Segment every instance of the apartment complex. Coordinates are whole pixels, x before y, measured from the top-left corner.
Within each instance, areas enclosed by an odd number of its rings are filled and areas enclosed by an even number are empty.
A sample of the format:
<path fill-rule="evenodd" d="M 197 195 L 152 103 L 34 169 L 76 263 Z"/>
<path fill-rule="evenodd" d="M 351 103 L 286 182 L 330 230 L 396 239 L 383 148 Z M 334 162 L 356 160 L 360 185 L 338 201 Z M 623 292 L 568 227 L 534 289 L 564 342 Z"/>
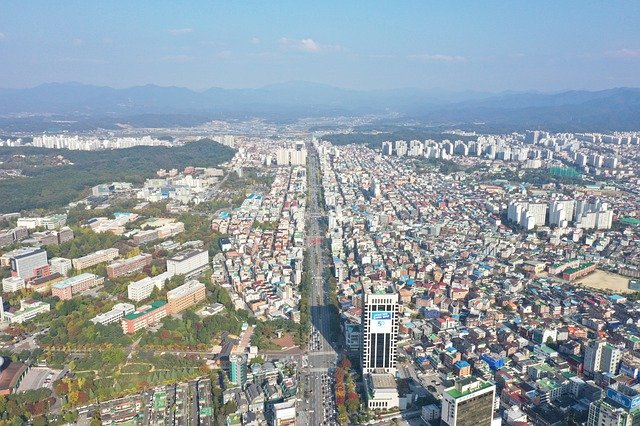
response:
<path fill-rule="evenodd" d="M 127 275 L 141 271 L 146 266 L 151 264 L 153 255 L 144 253 L 133 257 L 116 261 L 107 265 L 106 271 L 109 278 L 115 278 Z"/>
<path fill-rule="evenodd" d="M 108 248 L 110 249 L 100 250 L 82 257 L 75 259 L 73 259 L 72 263 L 75 270 L 80 270 L 103 263 L 108 262 L 113 260 L 119 256 L 119 252 L 117 248 Z"/>
<path fill-rule="evenodd" d="M 176 288 L 167 292 L 167 314 L 174 314 L 182 311 L 204 300 L 206 295 L 205 285 L 195 280 L 191 280 Z"/>
<path fill-rule="evenodd" d="M 124 316 L 121 321 L 122 328 L 124 334 L 132 334 L 142 329 L 158 323 L 165 317 L 167 316 L 167 304 L 163 301 L 155 301 L 149 305 L 145 305 L 140 307 L 135 311 Z"/>
<path fill-rule="evenodd" d="M 56 283 L 51 286 L 53 296 L 57 296 L 62 300 L 68 300 L 77 294 L 90 288 L 100 285 L 104 282 L 104 277 L 99 277 L 94 274 L 88 273 L 84 273 L 79 275 L 71 277 Z"/>

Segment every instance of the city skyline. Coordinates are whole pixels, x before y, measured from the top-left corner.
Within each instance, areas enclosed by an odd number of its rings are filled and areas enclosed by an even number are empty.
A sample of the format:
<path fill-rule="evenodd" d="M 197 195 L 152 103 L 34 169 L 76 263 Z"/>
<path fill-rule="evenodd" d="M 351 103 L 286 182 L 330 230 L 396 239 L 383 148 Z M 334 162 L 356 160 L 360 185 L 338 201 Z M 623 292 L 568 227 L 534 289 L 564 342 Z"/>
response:
<path fill-rule="evenodd" d="M 0 73 L 1 88 L 30 87 L 49 82 L 77 81 L 81 83 L 125 87 L 148 84 L 202 89 L 211 87 L 244 88 L 301 80 L 360 90 L 410 87 L 461 91 L 468 90 L 496 92 L 515 90 L 559 91 L 567 89 L 595 90 L 623 86 L 639 86 L 640 50 L 638 29 L 633 23 L 640 14 L 640 4 L 629 2 L 606 4 L 574 2 L 507 5 L 501 2 L 461 3 L 455 6 L 426 2 L 397 5 L 382 2 L 314 5 L 283 3 L 276 6 L 250 2 L 232 5 L 199 3 L 186 7 L 163 2 L 127 4 L 121 1 L 109 9 L 93 3 L 68 3 L 56 6 L 43 2 L 2 4 L 0 26 L 0 49 L 5 65 Z"/>

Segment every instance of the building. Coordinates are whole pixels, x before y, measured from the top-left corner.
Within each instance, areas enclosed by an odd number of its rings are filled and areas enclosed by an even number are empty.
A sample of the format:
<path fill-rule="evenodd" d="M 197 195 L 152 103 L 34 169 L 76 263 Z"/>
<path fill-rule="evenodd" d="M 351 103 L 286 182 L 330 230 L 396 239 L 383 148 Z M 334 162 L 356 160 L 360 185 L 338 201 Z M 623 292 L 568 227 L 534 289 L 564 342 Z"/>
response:
<path fill-rule="evenodd" d="M 52 272 L 51 274 L 43 277 L 32 280 L 27 287 L 32 290 L 43 294 L 47 294 L 51 293 L 51 286 L 56 283 L 65 279 L 64 276 L 57 272 Z"/>
<path fill-rule="evenodd" d="M 52 296 L 56 296 L 63 300 L 68 300 L 77 294 L 90 288 L 100 285 L 104 282 L 104 277 L 99 277 L 94 274 L 88 273 L 84 273 L 79 275 L 71 277 L 56 283 L 51 286 Z"/>
<path fill-rule="evenodd" d="M 242 354 L 231 354 L 229 357 L 229 376 L 230 382 L 244 389 L 244 386 L 247 382 L 247 359 L 246 355 Z"/>
<path fill-rule="evenodd" d="M 382 372 L 395 374 L 396 368 L 396 349 L 398 332 L 399 298 L 393 287 L 383 285 L 379 286 L 365 286 L 364 305 L 362 316 L 362 365 L 363 373 Z"/>
<path fill-rule="evenodd" d="M 387 410 L 393 408 L 399 408 L 400 404 L 399 395 L 395 379 L 392 374 L 384 373 L 370 373 L 365 375 L 365 387 L 367 391 L 366 397 L 369 410 Z"/>
<path fill-rule="evenodd" d="M 49 260 L 50 266 L 50 273 L 58 273 L 64 276 L 67 276 L 69 271 L 72 269 L 72 262 L 70 259 L 55 257 Z"/>
<path fill-rule="evenodd" d="M 167 292 L 167 313 L 170 315 L 180 312 L 204 300 L 206 295 L 205 285 L 195 280 L 191 280 L 176 288 Z"/>
<path fill-rule="evenodd" d="M 154 277 L 146 277 L 141 280 L 130 283 L 127 288 L 128 295 L 128 299 L 138 302 L 151 296 L 154 288 L 161 290 L 164 286 L 166 281 L 173 276 L 167 272 L 165 272 Z"/>
<path fill-rule="evenodd" d="M 146 266 L 151 264 L 152 260 L 152 255 L 150 254 L 142 253 L 142 254 L 126 259 L 116 261 L 107 265 L 106 271 L 109 278 L 114 278 L 127 275 L 141 271 Z"/>
<path fill-rule="evenodd" d="M 8 395 L 17 391 L 21 381 L 30 368 L 25 364 L 17 362 L 12 362 L 10 358 L 2 356 L 0 359 L 0 395 Z"/>
<path fill-rule="evenodd" d="M 17 226 L 22 227 L 29 229 L 35 229 L 39 227 L 43 227 L 49 230 L 58 229 L 66 225 L 67 215 L 65 214 L 58 214 L 44 217 L 30 218 L 19 218 L 17 222 Z"/>
<path fill-rule="evenodd" d="M 492 424 L 496 389 L 495 385 L 475 377 L 470 376 L 458 380 L 453 387 L 446 389 L 443 394 L 441 413 L 441 423 L 450 426 L 489 426 Z"/>
<path fill-rule="evenodd" d="M 622 351 L 604 340 L 590 342 L 585 348 L 584 363 L 584 368 L 585 374 L 592 376 L 597 372 L 611 373 L 615 374 L 622 358 Z"/>
<path fill-rule="evenodd" d="M 605 399 L 590 403 L 587 426 L 628 426 L 640 424 L 640 385 L 629 386 L 622 383 L 615 383 L 608 388 Z"/>
<path fill-rule="evenodd" d="M 278 403 L 273 404 L 272 408 L 273 410 L 273 420 L 271 424 L 274 426 L 294 426 L 296 423 L 296 402 L 294 398 L 290 399 L 290 400 Z"/>
<path fill-rule="evenodd" d="M 28 300 L 22 300 L 20 303 L 20 308 L 16 310 L 17 309 L 12 308 L 5 312 L 1 297 L 0 299 L 0 320 L 5 321 L 5 320 L 11 323 L 23 323 L 32 319 L 41 313 L 50 311 L 50 304 L 38 301 Z"/>
<path fill-rule="evenodd" d="M 117 248 L 108 248 L 110 249 L 100 250 L 82 257 L 72 260 L 73 268 L 79 271 L 83 269 L 113 260 L 119 256 L 119 252 Z"/>
<path fill-rule="evenodd" d="M 121 320 L 121 324 L 124 334 L 132 334 L 142 329 L 158 323 L 165 317 L 167 316 L 166 302 L 162 301 L 156 301 L 148 305 L 141 306 L 135 311 L 124 316 Z"/>
<path fill-rule="evenodd" d="M 89 320 L 95 324 L 100 324 L 105 325 L 120 321 L 125 315 L 132 313 L 135 311 L 134 305 L 129 303 L 118 303 L 113 306 L 111 310 L 105 313 L 100 314 Z"/>
<path fill-rule="evenodd" d="M 8 253 L 9 257 L 12 276 L 22 278 L 27 282 L 33 279 L 48 275 L 50 274 L 50 267 L 47 261 L 47 253 L 44 249 L 30 248 L 24 248 Z"/>
<path fill-rule="evenodd" d="M 176 275 L 191 275 L 203 270 L 208 266 L 209 260 L 209 255 L 207 250 L 195 249 L 188 249 L 180 252 L 167 260 L 167 272 L 171 274 L 171 276 Z"/>
<path fill-rule="evenodd" d="M 6 293 L 9 292 L 15 292 L 25 288 L 26 287 L 24 279 L 18 276 L 13 277 L 9 277 L 2 280 L 2 291 Z"/>

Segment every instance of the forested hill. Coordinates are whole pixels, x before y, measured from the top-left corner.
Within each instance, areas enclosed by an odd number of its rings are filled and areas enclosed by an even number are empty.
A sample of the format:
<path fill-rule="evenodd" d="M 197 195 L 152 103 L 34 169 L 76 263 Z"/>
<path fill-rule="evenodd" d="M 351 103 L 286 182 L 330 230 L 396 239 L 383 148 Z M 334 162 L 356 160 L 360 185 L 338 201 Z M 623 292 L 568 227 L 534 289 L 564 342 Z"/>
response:
<path fill-rule="evenodd" d="M 0 213 L 5 213 L 38 208 L 48 209 L 63 206 L 88 193 L 89 188 L 98 184 L 119 181 L 139 183 L 154 175 L 157 169 L 172 168 L 182 169 L 187 166 L 206 167 L 216 166 L 232 158 L 235 150 L 208 139 L 204 139 L 178 147 L 136 147 L 124 149 L 103 151 L 77 151 L 24 147 L 9 148 L 0 146 L 0 159 L 15 155 L 24 155 L 31 158 L 40 156 L 45 157 L 61 155 L 74 164 L 58 166 L 31 167 L 23 170 L 25 177 L 0 180 Z"/>

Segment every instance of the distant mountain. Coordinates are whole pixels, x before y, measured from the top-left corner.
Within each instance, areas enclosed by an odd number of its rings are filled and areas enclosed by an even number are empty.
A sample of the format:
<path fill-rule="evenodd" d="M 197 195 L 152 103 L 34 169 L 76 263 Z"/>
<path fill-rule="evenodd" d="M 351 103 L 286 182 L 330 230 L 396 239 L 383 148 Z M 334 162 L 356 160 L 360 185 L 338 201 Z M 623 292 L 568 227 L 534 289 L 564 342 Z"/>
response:
<path fill-rule="evenodd" d="M 190 125 L 216 118 L 230 118 L 261 117 L 277 120 L 287 120 L 312 116 L 333 116 L 396 112 L 407 118 L 428 124 L 447 124 L 460 127 L 482 126 L 503 130 L 531 128 L 543 128 L 553 130 L 621 130 L 640 128 L 640 89 L 622 88 L 599 91 L 570 91 L 558 93 L 509 93 L 495 94 L 476 92 L 453 92 L 405 88 L 407 89 L 363 91 L 342 89 L 328 85 L 304 82 L 289 82 L 252 89 L 233 89 L 213 88 L 202 91 L 194 91 L 186 88 L 149 85 L 120 89 L 71 83 L 50 83 L 27 89 L 0 89 L 0 130 L 17 131 L 26 126 L 30 130 L 85 130 L 98 127 L 115 128 L 118 123 L 152 127 L 175 125 Z"/>

